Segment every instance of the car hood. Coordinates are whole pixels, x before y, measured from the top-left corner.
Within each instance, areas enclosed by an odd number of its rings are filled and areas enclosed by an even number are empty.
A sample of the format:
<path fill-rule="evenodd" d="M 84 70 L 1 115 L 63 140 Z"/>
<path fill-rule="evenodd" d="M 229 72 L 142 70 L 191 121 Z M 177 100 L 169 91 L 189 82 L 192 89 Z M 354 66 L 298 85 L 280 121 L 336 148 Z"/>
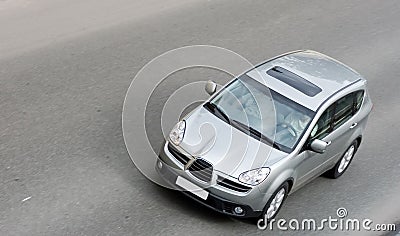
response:
<path fill-rule="evenodd" d="M 228 124 L 201 106 L 191 112 L 189 116 L 185 118 L 186 124 L 186 128 L 184 138 L 180 146 L 191 155 L 197 158 L 202 158 L 214 165 L 214 170 L 221 172 L 236 178 L 243 172 L 261 167 L 269 167 L 289 154 L 271 147 L 271 146 L 261 142 Z"/>

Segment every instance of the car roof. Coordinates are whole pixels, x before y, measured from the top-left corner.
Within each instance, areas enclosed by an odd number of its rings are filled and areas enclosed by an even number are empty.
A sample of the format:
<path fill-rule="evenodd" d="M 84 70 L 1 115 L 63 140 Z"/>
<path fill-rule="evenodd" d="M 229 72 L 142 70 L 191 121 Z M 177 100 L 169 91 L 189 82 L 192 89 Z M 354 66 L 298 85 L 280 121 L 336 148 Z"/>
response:
<path fill-rule="evenodd" d="M 314 111 L 316 111 L 320 105 L 328 99 L 334 94 L 346 87 L 359 81 L 364 80 L 357 72 L 340 62 L 321 53 L 309 50 L 303 50 L 285 54 L 269 60 L 259 65 L 254 69 L 250 70 L 247 75 L 266 85 L 271 89 L 285 96 Z"/>

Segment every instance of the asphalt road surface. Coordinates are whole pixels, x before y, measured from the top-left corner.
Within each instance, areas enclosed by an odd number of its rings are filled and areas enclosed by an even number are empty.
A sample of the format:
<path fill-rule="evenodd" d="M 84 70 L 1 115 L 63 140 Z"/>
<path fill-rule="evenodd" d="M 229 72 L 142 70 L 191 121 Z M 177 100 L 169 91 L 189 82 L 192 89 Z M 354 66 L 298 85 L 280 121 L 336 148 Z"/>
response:
<path fill-rule="evenodd" d="M 289 197 L 278 217 L 288 219 L 321 219 L 336 215 L 338 207 L 347 208 L 349 218 L 371 219 L 376 223 L 400 223 L 400 164 L 399 160 L 400 126 L 400 3 L 396 1 L 250 1 L 134 1 L 122 0 L 113 1 L 19 0 L 1 0 L 0 7 L 0 235 L 268 235 L 277 234 L 337 235 L 358 233 L 327 230 L 320 232 L 275 231 L 271 232 L 258 230 L 254 223 L 221 215 L 196 204 L 179 193 L 159 187 L 142 176 L 130 159 L 124 144 L 121 127 L 121 113 L 125 94 L 132 79 L 139 69 L 156 56 L 170 49 L 193 44 L 209 44 L 231 49 L 255 63 L 285 52 L 298 49 L 311 49 L 325 53 L 353 67 L 367 79 L 374 106 L 362 145 L 347 173 L 336 181 L 320 177 Z M 159 94 L 160 99 L 165 99 L 184 78 L 207 80 L 207 72 L 192 73 L 188 71 L 175 75 Z M 157 118 L 160 108 L 154 100 L 150 107 L 150 114 Z M 154 141 L 159 137 L 158 129 L 151 129 Z M 385 232 L 370 231 L 359 234 L 381 235 Z M 220 76 L 222 82 L 228 78 Z"/>

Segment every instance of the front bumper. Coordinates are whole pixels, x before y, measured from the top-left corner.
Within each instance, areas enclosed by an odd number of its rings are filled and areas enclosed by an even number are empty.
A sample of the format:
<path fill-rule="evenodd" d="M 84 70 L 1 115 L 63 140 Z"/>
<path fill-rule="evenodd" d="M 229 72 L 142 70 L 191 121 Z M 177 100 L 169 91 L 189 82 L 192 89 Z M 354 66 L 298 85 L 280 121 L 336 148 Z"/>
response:
<path fill-rule="evenodd" d="M 172 161 L 169 153 L 167 154 L 168 151 L 163 148 L 167 145 L 164 145 L 161 151 L 155 168 L 162 178 L 175 189 L 179 190 L 187 196 L 193 199 L 201 204 L 221 213 L 237 217 L 244 218 L 258 217 L 262 214 L 262 209 L 265 203 L 257 204 L 260 210 L 256 210 L 250 203 L 258 202 L 262 201 L 262 196 L 257 188 L 252 190 L 249 194 L 245 195 L 243 193 L 231 194 L 227 192 L 223 192 L 219 189 L 212 187 L 205 187 L 194 181 L 190 175 L 186 175 L 184 171 L 179 169 Z M 180 176 L 202 188 L 203 188 L 208 192 L 208 196 L 206 200 L 202 199 L 191 192 L 184 189 L 177 185 L 176 182 L 178 176 Z M 240 207 L 243 211 L 242 213 L 238 214 L 235 210 L 236 207 Z M 158 165 L 160 161 L 163 165 Z"/>

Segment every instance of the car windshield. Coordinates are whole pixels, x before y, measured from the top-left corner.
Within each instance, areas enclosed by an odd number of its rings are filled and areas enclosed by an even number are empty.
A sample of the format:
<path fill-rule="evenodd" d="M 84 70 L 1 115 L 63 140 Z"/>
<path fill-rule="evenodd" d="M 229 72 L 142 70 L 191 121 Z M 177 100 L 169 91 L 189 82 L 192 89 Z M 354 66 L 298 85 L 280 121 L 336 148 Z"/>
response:
<path fill-rule="evenodd" d="M 241 131 L 245 132 L 251 136 L 271 145 L 278 149 L 288 152 L 292 151 L 302 136 L 314 116 L 314 112 L 307 108 L 299 104 L 268 88 L 264 85 L 246 75 L 243 75 L 233 81 L 226 87 L 219 92 L 212 100 L 204 105 L 209 111 Z"/>

